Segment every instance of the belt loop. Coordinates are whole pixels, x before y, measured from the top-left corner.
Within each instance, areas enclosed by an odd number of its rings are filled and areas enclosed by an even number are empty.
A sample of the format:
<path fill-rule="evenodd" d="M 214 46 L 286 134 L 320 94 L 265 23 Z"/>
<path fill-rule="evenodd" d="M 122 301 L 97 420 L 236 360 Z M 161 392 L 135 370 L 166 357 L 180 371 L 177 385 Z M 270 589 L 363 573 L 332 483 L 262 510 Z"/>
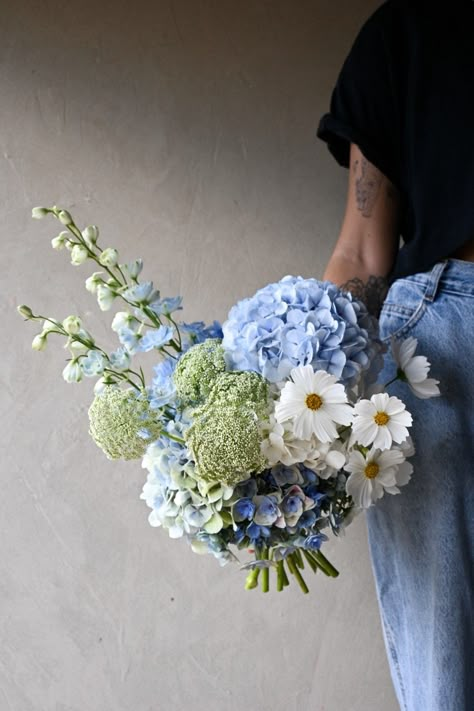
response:
<path fill-rule="evenodd" d="M 424 296 L 425 300 L 430 302 L 434 301 L 437 292 L 440 279 L 449 261 L 446 259 L 435 264 L 430 273 L 428 279 L 428 281 Z"/>

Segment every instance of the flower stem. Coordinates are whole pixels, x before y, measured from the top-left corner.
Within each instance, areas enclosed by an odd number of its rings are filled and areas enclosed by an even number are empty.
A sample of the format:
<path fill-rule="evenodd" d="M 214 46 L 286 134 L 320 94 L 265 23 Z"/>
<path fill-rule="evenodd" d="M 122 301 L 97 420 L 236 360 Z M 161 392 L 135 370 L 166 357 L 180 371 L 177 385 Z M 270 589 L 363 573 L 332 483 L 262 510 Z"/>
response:
<path fill-rule="evenodd" d="M 314 573 L 316 573 L 318 569 L 318 566 L 313 558 L 308 551 L 303 549 L 303 553 L 307 561 Z"/>
<path fill-rule="evenodd" d="M 310 552 L 316 563 L 323 571 L 327 575 L 331 577 L 336 577 L 340 574 L 338 571 L 320 551 Z"/>
<path fill-rule="evenodd" d="M 294 554 L 292 552 L 286 559 L 290 572 L 294 575 L 298 582 L 302 591 L 306 594 L 310 592 L 299 570 L 294 558 Z"/>
<path fill-rule="evenodd" d="M 283 560 L 279 560 L 277 563 L 277 591 L 282 591 L 284 587 L 284 567 Z"/>
<path fill-rule="evenodd" d="M 304 569 L 304 561 L 300 550 L 296 549 L 294 553 L 295 561 L 296 563 L 300 569 Z"/>
<path fill-rule="evenodd" d="M 262 591 L 265 593 L 269 591 L 269 568 L 265 566 L 262 570 Z M 261 559 L 264 560 L 269 560 L 269 552 L 267 547 L 262 550 Z"/>
<path fill-rule="evenodd" d="M 256 568 L 250 572 L 247 576 L 245 585 L 245 589 L 248 590 L 256 588 L 258 584 L 258 579 L 260 571 L 260 569 Z"/>

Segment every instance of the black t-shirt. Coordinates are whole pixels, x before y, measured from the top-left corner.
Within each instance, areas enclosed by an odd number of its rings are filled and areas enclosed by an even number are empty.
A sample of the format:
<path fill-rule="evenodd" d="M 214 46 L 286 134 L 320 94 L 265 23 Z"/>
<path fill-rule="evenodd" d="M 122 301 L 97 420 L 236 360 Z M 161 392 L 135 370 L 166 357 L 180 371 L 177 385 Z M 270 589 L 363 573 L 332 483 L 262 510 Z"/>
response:
<path fill-rule="evenodd" d="M 348 167 L 350 142 L 357 144 L 364 156 L 389 178 L 400 191 L 402 199 L 401 235 L 404 242 L 391 275 L 391 279 L 426 270 L 474 236 L 474 0 L 451 0 L 445 3 L 390 0 L 376 10 L 361 28 L 343 65 L 331 98 L 330 111 L 321 118 L 316 136 L 327 142 L 330 150 L 340 164 Z"/>

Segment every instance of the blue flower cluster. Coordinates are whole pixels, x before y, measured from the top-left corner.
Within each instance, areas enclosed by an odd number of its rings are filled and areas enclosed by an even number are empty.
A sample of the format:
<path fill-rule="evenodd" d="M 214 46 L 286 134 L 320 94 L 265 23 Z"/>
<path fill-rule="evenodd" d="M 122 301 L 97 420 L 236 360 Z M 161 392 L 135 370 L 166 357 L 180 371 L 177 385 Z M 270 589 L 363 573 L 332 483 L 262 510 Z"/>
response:
<path fill-rule="evenodd" d="M 256 371 L 271 382 L 279 382 L 287 379 L 292 368 L 301 365 L 311 364 L 314 370 L 323 370 L 333 375 L 345 385 L 354 386 L 364 374 L 367 381 L 376 382 L 376 371 L 382 364 L 382 359 L 376 357 L 384 351 L 379 340 L 377 322 L 369 313 L 362 302 L 354 300 L 349 292 L 345 292 L 330 282 L 323 282 L 310 278 L 287 276 L 280 281 L 263 287 L 252 297 L 240 301 L 230 310 L 228 318 L 223 325 L 223 344 L 229 369 Z"/>
<path fill-rule="evenodd" d="M 330 524 L 329 517 L 332 507 L 332 497 L 328 494 L 332 484 L 318 478 L 317 474 L 300 464 L 289 467 L 280 464 L 237 485 L 231 500 L 232 508 L 233 530 L 232 543 L 239 545 L 243 544 L 255 547 L 274 547 L 282 550 L 291 547 L 305 548 L 309 550 L 317 550 L 328 537 L 320 531 Z"/>

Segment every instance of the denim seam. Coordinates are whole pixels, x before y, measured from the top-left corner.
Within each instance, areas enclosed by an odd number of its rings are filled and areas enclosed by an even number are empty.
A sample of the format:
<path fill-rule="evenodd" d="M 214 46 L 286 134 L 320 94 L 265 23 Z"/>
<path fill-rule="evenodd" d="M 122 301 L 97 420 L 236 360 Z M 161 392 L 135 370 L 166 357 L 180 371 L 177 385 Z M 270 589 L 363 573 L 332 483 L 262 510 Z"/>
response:
<path fill-rule="evenodd" d="M 405 711 L 408 711 L 408 708 L 406 698 L 406 694 L 403 682 L 399 663 L 391 627 L 384 613 L 382 617 L 388 644 L 388 646 L 392 660 L 393 666 L 395 670 L 399 685 L 401 694 L 401 699 Z"/>
<path fill-rule="evenodd" d="M 405 324 L 381 340 L 384 342 L 388 342 L 391 340 L 392 336 L 397 337 L 402 334 L 414 327 L 418 322 L 426 311 L 426 308 L 429 302 L 423 297 L 418 305 L 415 310 L 408 318 Z M 390 311 L 390 306 L 385 313 L 385 315 L 389 315 Z M 402 307 L 396 307 L 399 308 L 404 308 Z"/>

